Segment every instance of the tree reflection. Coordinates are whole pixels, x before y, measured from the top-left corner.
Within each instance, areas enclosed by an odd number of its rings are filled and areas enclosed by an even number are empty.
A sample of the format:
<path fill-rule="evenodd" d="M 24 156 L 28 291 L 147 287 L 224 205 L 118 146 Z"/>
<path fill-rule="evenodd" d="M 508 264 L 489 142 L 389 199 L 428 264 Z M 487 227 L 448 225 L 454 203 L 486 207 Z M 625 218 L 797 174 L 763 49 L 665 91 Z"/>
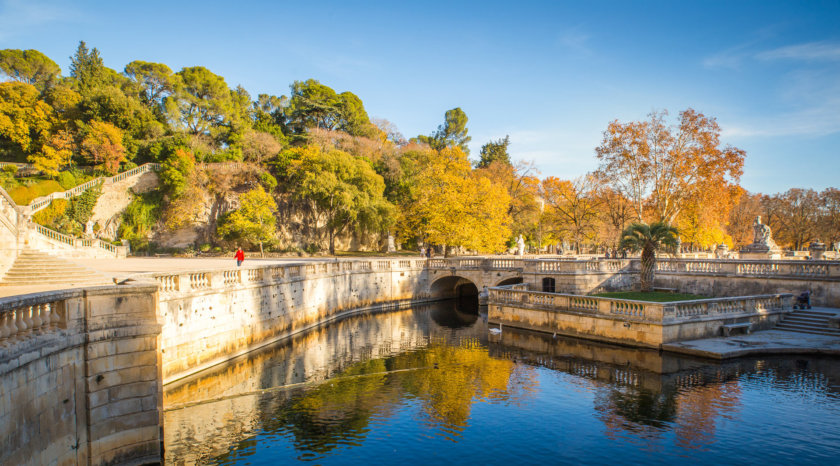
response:
<path fill-rule="evenodd" d="M 341 445 L 359 445 L 365 439 L 372 416 L 386 416 L 406 398 L 420 401 L 421 411 L 429 424 L 437 427 L 439 433 L 454 441 L 468 425 L 472 406 L 475 402 L 514 400 L 533 391 L 535 377 L 527 375 L 529 371 L 515 370 L 516 365 L 512 361 L 492 359 L 477 339 L 467 338 L 461 340 L 457 346 L 445 341 L 432 341 L 430 346 L 421 350 L 355 364 L 328 382 L 304 392 L 289 403 L 284 403 L 264 416 L 264 430 L 271 432 L 283 430 L 293 434 L 295 447 L 306 457 L 311 453 L 324 454 Z"/>

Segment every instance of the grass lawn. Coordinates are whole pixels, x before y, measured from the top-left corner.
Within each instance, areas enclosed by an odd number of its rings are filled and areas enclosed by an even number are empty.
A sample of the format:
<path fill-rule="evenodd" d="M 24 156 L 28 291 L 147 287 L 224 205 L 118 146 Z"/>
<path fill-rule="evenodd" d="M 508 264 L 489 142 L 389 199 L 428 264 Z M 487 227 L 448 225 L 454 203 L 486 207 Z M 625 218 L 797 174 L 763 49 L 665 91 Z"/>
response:
<path fill-rule="evenodd" d="M 595 294 L 594 296 L 601 297 L 656 302 L 664 302 L 681 301 L 703 299 L 708 299 L 708 297 L 698 295 L 683 293 L 653 292 L 641 292 L 629 291 L 627 292 L 611 292 Z"/>

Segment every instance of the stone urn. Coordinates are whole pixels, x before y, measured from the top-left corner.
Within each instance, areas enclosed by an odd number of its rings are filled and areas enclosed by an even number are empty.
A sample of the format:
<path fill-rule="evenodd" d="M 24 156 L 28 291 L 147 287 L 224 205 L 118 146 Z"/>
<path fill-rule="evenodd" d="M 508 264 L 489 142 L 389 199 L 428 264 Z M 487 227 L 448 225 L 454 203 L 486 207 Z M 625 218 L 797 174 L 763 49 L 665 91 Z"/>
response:
<path fill-rule="evenodd" d="M 818 239 L 811 242 L 808 249 L 810 253 L 811 260 L 821 260 L 824 258 L 824 254 L 826 250 L 826 245 Z"/>

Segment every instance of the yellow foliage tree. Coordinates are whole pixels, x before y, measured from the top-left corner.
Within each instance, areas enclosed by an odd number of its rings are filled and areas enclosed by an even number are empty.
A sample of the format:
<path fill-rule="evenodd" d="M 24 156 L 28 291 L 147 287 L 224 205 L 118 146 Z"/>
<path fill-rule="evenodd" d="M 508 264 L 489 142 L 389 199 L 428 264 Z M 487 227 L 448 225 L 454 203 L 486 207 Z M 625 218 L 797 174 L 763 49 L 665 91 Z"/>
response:
<path fill-rule="evenodd" d="M 505 188 L 473 173 L 465 153 L 459 147 L 448 147 L 438 151 L 419 151 L 415 153 L 418 158 L 413 165 L 416 172 L 410 174 L 412 188 L 409 198 L 399 211 L 398 226 L 400 237 L 404 239 L 420 238 L 431 244 L 450 246 L 460 246 L 481 252 L 496 252 L 502 250 L 507 239 L 510 235 L 510 217 L 509 212 L 510 196 Z"/>

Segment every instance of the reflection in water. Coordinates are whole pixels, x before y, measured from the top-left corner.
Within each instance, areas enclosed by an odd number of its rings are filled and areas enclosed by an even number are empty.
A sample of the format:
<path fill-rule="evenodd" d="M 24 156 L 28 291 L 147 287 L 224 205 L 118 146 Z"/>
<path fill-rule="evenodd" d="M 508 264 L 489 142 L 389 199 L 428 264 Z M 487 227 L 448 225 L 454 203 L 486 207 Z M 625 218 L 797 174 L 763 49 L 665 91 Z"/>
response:
<path fill-rule="evenodd" d="M 291 459 L 324 463 L 369 463 L 371 459 L 399 458 L 408 463 L 444 462 L 466 457 L 471 462 L 607 462 L 620 456 L 624 461 L 674 461 L 686 456 L 700 462 L 713 462 L 723 457 L 732 462 L 754 462 L 756 450 L 775 453 L 769 463 L 818 461 L 839 453 L 840 367 L 837 360 L 766 358 L 716 364 L 664 354 L 507 329 L 500 335 L 488 335 L 486 323 L 469 303 L 457 300 L 395 313 L 363 316 L 344 320 L 196 377 L 165 391 L 166 463 L 271 464 Z M 767 424 L 772 422 L 775 435 L 767 435 Z"/>

